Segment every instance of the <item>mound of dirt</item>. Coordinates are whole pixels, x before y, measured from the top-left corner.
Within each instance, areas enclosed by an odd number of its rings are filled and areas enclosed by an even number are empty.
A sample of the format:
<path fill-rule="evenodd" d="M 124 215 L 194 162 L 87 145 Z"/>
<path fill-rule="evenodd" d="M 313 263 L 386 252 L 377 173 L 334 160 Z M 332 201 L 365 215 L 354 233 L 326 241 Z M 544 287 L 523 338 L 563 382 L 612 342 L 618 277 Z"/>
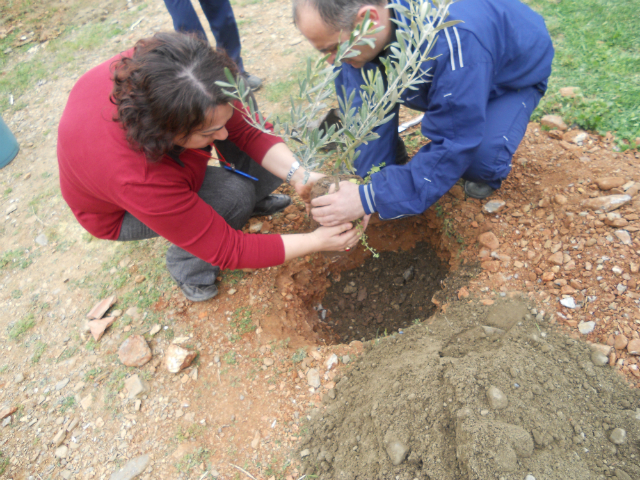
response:
<path fill-rule="evenodd" d="M 457 302 L 422 325 L 413 326 L 401 334 L 370 342 L 364 356 L 341 378 L 333 391 L 323 397 L 323 405 L 309 415 L 309 432 L 303 440 L 300 453 L 305 474 L 317 473 L 320 479 L 351 480 L 359 479 L 436 480 L 472 479 L 537 480 L 582 480 L 612 477 L 623 479 L 640 478 L 640 427 L 639 390 L 628 388 L 623 379 L 607 365 L 599 366 L 605 358 L 589 346 L 553 331 L 541 315 L 529 310 L 524 300 L 502 298 L 491 306 L 482 306 L 475 302 Z"/>

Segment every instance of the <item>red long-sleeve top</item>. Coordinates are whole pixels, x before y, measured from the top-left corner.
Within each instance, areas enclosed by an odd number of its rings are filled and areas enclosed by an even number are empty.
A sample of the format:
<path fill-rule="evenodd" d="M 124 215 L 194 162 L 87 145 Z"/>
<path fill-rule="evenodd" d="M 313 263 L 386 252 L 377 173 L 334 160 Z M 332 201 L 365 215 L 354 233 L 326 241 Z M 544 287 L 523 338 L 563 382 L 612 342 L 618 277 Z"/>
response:
<path fill-rule="evenodd" d="M 122 124 L 115 122 L 116 108 L 109 100 L 113 87 L 113 72 L 110 66 L 121 57 L 119 55 L 83 74 L 72 90 L 59 125 L 57 150 L 62 194 L 80 224 L 97 238 L 117 240 L 125 212 L 129 212 L 159 235 L 196 256 L 224 269 L 259 268 L 281 264 L 284 260 L 284 245 L 279 235 L 261 235 L 245 234 L 232 228 L 208 205 L 197 194 L 203 182 L 208 159 L 189 150 L 180 155 L 181 165 L 166 156 L 157 163 L 150 163 L 142 152 L 132 149 L 127 141 Z M 248 124 L 239 112 L 235 111 L 226 126 L 230 140 L 260 164 L 267 151 L 282 139 L 261 132 Z M 132 49 L 120 55 L 132 56 Z"/>

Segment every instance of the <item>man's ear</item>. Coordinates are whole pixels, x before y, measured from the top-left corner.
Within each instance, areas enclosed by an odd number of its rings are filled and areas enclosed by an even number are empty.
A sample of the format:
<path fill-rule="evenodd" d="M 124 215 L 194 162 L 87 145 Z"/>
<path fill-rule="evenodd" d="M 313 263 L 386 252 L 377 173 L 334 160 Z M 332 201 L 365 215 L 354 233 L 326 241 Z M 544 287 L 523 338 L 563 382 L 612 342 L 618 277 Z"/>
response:
<path fill-rule="evenodd" d="M 369 19 L 373 22 L 375 26 L 378 26 L 380 19 L 380 14 L 377 9 L 375 5 L 363 5 L 359 10 L 356 17 L 356 24 L 360 24 L 364 19 L 368 11 L 369 13 Z"/>

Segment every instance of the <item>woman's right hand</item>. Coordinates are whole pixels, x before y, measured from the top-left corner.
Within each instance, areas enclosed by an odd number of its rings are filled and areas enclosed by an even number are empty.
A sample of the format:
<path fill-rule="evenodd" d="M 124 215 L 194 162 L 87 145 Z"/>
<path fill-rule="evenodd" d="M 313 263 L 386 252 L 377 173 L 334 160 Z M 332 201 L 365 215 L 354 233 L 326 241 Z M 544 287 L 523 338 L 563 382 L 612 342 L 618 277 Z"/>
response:
<path fill-rule="evenodd" d="M 341 251 L 346 249 L 355 247 L 360 239 L 362 230 L 355 227 L 350 223 L 345 223 L 340 225 L 332 227 L 325 227 L 321 226 L 311 233 L 319 242 L 320 248 L 318 251 Z"/>
<path fill-rule="evenodd" d="M 350 223 L 345 223 L 340 225 L 331 227 L 320 227 L 311 233 L 301 234 L 290 234 L 281 236 L 284 244 L 285 254 L 285 261 L 312 253 L 324 251 L 341 251 L 347 248 L 352 248 L 356 246 L 361 236 L 362 229 L 354 226 Z"/>

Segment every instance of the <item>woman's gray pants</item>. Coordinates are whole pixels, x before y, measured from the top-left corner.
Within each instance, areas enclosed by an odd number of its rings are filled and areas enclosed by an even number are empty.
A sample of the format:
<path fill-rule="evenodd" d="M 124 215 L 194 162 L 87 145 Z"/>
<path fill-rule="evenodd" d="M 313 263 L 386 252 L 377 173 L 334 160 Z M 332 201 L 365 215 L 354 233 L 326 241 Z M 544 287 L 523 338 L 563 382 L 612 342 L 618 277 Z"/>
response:
<path fill-rule="evenodd" d="M 226 160 L 234 165 L 236 169 L 258 178 L 258 182 L 229 171 L 220 167 L 207 167 L 205 177 L 198 196 L 214 209 L 232 228 L 239 230 L 246 224 L 252 214 L 255 204 L 268 196 L 283 182 L 254 161 L 229 140 L 220 142 L 216 142 L 216 146 Z M 173 244 L 166 253 L 166 263 L 168 271 L 176 281 L 184 284 L 204 286 L 213 285 L 220 268 L 198 258 Z M 153 238 L 160 236 L 128 212 L 126 211 L 118 241 L 129 241 Z"/>

